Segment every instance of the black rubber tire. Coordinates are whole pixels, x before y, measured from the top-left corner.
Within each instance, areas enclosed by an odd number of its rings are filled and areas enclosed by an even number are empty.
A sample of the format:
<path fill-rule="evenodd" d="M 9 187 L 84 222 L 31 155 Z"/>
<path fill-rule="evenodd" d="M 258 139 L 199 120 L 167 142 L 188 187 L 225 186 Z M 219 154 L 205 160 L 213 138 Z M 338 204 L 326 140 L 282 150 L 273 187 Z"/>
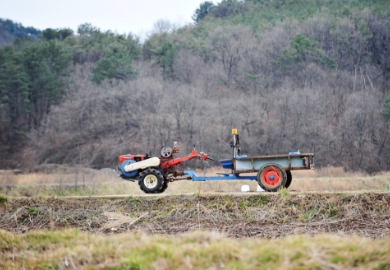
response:
<path fill-rule="evenodd" d="M 286 172 L 287 176 L 287 180 L 285 186 L 284 186 L 287 190 L 291 184 L 292 180 L 292 175 L 290 170 L 287 170 Z"/>
<path fill-rule="evenodd" d="M 279 164 L 270 162 L 266 164 L 262 166 L 257 175 L 257 181 L 259 185 L 263 190 L 271 192 L 275 192 L 284 187 L 285 187 L 287 179 L 287 175 L 285 170 Z M 274 179 L 271 179 L 270 175 L 273 176 L 277 182 L 273 183 Z M 274 175 L 277 175 L 276 179 Z"/>
<path fill-rule="evenodd" d="M 164 182 L 161 189 L 159 193 L 163 193 L 168 187 L 169 180 L 165 179 L 164 178 Z"/>
<path fill-rule="evenodd" d="M 155 193 L 162 193 L 168 188 L 168 184 L 169 182 L 166 178 L 165 180 L 164 178 L 163 183 L 160 190 L 158 191 L 153 192 Z"/>
<path fill-rule="evenodd" d="M 140 189 L 146 193 L 159 193 L 162 188 L 164 183 L 164 179 L 162 174 L 159 170 L 151 168 L 149 168 L 139 173 L 139 180 L 140 178 L 139 183 Z"/>

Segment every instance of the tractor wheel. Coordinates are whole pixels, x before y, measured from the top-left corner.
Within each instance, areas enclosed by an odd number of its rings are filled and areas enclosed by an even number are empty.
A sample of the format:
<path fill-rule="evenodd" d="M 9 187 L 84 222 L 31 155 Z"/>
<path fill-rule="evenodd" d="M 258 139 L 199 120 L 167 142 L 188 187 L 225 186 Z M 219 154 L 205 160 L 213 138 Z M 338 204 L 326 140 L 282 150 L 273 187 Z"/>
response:
<path fill-rule="evenodd" d="M 287 189 L 288 189 L 292 181 L 292 175 L 290 170 L 287 170 L 286 172 L 287 176 L 287 180 L 285 186 L 283 186 Z"/>
<path fill-rule="evenodd" d="M 260 169 L 257 175 L 257 181 L 260 187 L 266 191 L 275 192 L 286 185 L 287 177 L 286 171 L 278 164 L 276 163 L 267 163 Z"/>
<path fill-rule="evenodd" d="M 161 189 L 163 186 L 164 181 L 163 176 L 159 170 L 151 168 L 148 168 L 140 173 L 139 180 L 139 185 L 142 191 L 146 193 L 159 193 Z"/>
<path fill-rule="evenodd" d="M 163 183 L 160 190 L 156 191 L 153 192 L 155 193 L 163 193 L 168 187 L 168 180 L 165 180 L 164 178 Z"/>
<path fill-rule="evenodd" d="M 161 189 L 159 193 L 163 193 L 168 187 L 169 180 L 166 179 L 165 178 Z"/>

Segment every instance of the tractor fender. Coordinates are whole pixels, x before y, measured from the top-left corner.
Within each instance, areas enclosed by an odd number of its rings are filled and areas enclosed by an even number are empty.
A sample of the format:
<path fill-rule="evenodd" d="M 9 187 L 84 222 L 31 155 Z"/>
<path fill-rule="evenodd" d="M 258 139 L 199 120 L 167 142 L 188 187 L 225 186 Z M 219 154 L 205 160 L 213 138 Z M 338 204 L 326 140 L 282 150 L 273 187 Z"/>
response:
<path fill-rule="evenodd" d="M 130 164 L 136 163 L 136 161 L 132 159 L 128 159 L 124 161 L 118 166 L 118 169 L 121 173 L 121 175 L 120 175 L 123 179 L 133 181 L 132 179 L 136 178 L 139 172 L 138 171 L 138 170 L 133 171 L 129 172 L 126 172 L 124 169 L 124 167 Z"/>
<path fill-rule="evenodd" d="M 130 172 L 136 170 L 143 170 L 147 168 L 154 167 L 158 167 L 160 164 L 160 159 L 157 157 L 153 157 L 148 159 L 134 163 L 129 164 L 123 167 L 126 172 Z"/>

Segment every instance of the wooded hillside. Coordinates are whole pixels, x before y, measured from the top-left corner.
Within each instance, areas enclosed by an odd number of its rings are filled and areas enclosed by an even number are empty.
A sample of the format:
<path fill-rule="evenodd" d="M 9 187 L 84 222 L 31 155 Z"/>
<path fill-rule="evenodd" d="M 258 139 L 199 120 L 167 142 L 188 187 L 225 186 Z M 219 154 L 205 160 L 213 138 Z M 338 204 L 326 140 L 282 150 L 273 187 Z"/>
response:
<path fill-rule="evenodd" d="M 130 153 L 147 153 L 158 156 L 162 146 L 170 146 L 177 140 L 183 154 L 190 151 L 194 145 L 216 159 L 230 157 L 231 128 L 239 128 L 243 154 L 261 154 L 286 153 L 292 151 L 315 152 L 317 166 L 342 166 L 349 170 L 362 170 L 370 172 L 390 169 L 389 119 L 390 115 L 390 8 L 387 1 L 352 0 L 340 1 L 281 0 L 267 1 L 248 0 L 244 1 L 225 0 L 216 5 L 206 1 L 193 13 L 194 24 L 176 29 L 168 22 L 161 20 L 156 25 L 154 33 L 141 44 L 138 37 L 102 31 L 89 24 L 81 24 L 76 34 L 68 29 L 46 29 L 38 40 L 16 39 L 13 45 L 0 47 L 0 145 L 3 167 L 25 164 L 29 167 L 44 163 L 79 164 L 95 168 L 116 166 L 118 154 Z"/>
<path fill-rule="evenodd" d="M 11 44 L 15 38 L 27 37 L 33 40 L 34 40 L 43 33 L 39 30 L 33 27 L 24 27 L 22 24 L 14 22 L 12 20 L 0 18 L 0 45 L 9 44 Z"/>

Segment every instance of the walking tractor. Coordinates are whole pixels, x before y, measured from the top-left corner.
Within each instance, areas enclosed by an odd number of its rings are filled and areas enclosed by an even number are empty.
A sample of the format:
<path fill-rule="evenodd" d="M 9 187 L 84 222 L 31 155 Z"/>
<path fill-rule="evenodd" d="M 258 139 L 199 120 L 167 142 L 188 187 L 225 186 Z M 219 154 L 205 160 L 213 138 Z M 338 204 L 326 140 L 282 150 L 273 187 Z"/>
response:
<path fill-rule="evenodd" d="M 232 129 L 233 140 L 230 145 L 233 149 L 233 159 L 228 159 L 220 160 L 222 167 L 231 171 L 228 173 L 222 173 L 216 176 L 197 176 L 194 171 L 178 171 L 178 166 L 185 161 L 193 159 L 208 160 L 212 160 L 207 154 L 202 152 L 198 153 L 195 147 L 189 155 L 182 157 L 174 158 L 172 155 L 180 153 L 175 142 L 173 148 L 167 147 L 162 148 L 160 157 L 150 157 L 147 155 L 134 155 L 128 154 L 119 156 L 120 165 L 118 167 L 121 177 L 125 180 L 137 182 L 142 190 L 146 193 L 163 193 L 167 188 L 169 182 L 180 180 L 205 181 L 216 180 L 256 180 L 261 188 L 269 192 L 274 192 L 282 188 L 288 188 L 292 181 L 291 170 L 307 170 L 314 169 L 314 154 L 310 153 L 290 152 L 289 154 L 258 156 L 252 156 L 242 155 L 241 152 L 237 129 Z"/>

